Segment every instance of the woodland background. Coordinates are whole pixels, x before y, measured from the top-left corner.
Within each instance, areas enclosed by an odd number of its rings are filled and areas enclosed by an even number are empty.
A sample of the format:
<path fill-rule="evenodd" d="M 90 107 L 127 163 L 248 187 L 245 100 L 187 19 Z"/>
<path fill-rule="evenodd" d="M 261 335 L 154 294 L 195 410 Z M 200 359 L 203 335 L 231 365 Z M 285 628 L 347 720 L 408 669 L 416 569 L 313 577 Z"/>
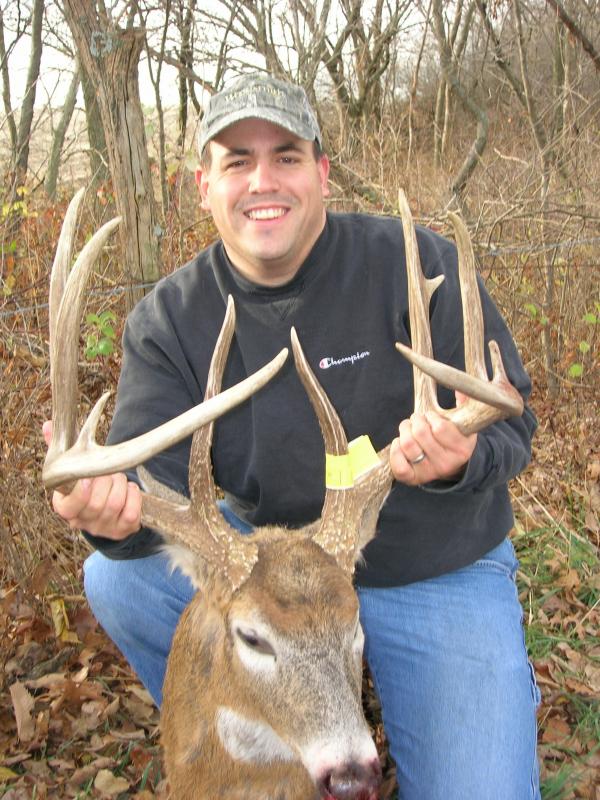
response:
<path fill-rule="evenodd" d="M 88 186 L 85 210 L 79 223 L 78 246 L 104 221 L 119 213 L 125 221 L 100 261 L 83 324 L 80 375 L 82 418 L 101 392 L 116 385 L 120 366 L 119 338 L 128 309 L 157 279 L 184 263 L 215 236 L 199 207 L 192 174 L 197 162 L 194 141 L 202 101 L 238 72 L 262 68 L 303 83 L 318 111 L 332 165 L 332 207 L 395 214 L 398 187 L 404 187 L 417 220 L 446 233 L 445 211 L 458 207 L 469 225 L 481 272 L 513 332 L 534 383 L 532 403 L 540 422 L 531 466 L 510 486 L 517 518 L 513 537 L 521 562 L 519 581 L 527 641 L 543 697 L 538 717 L 544 799 L 600 798 L 600 640 L 599 636 L 600 436 L 598 423 L 600 282 L 600 2 L 596 0 L 369 0 L 212 0 L 133 0 L 0 0 L 0 171 L 0 350 L 2 361 L 0 396 L 0 624 L 2 672 L 0 679 L 0 794 L 4 799 L 160 796 L 163 790 L 156 710 L 87 610 L 80 583 L 85 543 L 53 516 L 39 478 L 44 454 L 40 423 L 50 416 L 47 332 L 48 276 L 65 207 L 77 187 Z M 386 768 L 383 797 L 394 797 L 394 777 L 368 678 L 364 697 Z M 29 54 L 26 87 L 17 100 L 14 84 L 16 52 L 25 47 Z M 60 90 L 53 94 L 41 80 L 40 65 L 60 76 Z M 141 105 L 139 83 L 154 88 L 154 102 Z"/>

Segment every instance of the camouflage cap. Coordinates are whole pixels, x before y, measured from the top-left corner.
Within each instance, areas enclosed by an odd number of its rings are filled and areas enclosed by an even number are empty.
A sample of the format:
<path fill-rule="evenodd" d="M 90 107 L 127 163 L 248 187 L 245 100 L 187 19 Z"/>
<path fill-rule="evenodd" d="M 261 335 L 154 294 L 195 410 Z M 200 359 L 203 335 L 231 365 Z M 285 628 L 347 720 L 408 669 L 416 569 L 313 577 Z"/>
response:
<path fill-rule="evenodd" d="M 322 145 L 321 134 L 316 118 L 303 88 L 299 86 L 264 74 L 255 73 L 241 77 L 211 97 L 202 120 L 198 138 L 199 151 L 201 155 L 206 144 L 223 130 L 234 123 L 247 118 L 257 118 L 271 122 L 288 130 L 304 140 L 315 141 Z"/>

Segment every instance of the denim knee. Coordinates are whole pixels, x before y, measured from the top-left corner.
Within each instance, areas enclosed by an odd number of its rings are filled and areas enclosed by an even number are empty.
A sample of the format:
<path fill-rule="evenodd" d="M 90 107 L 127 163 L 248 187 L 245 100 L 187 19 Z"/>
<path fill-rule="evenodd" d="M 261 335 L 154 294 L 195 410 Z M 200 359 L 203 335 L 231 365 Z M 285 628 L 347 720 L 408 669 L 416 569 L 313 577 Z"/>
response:
<path fill-rule="evenodd" d="M 132 604 L 125 600 L 122 581 L 117 579 L 117 573 L 123 572 L 119 567 L 120 562 L 112 561 L 96 551 L 87 558 L 84 563 L 84 591 L 89 605 L 96 618 L 105 629 L 112 628 L 113 624 L 119 621 L 125 627 L 129 627 L 127 617 L 133 608 Z"/>

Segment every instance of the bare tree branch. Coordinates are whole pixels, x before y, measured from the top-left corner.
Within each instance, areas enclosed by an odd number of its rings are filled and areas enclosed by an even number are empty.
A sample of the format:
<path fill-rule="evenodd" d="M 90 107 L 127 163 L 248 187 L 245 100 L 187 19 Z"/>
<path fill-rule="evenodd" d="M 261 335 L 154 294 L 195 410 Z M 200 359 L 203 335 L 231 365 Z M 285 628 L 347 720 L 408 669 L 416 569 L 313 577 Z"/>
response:
<path fill-rule="evenodd" d="M 547 4 L 553 8 L 563 23 L 574 37 L 578 40 L 594 64 L 595 68 L 600 72 L 600 54 L 595 48 L 593 44 L 577 24 L 567 12 L 560 0 L 546 0 Z"/>

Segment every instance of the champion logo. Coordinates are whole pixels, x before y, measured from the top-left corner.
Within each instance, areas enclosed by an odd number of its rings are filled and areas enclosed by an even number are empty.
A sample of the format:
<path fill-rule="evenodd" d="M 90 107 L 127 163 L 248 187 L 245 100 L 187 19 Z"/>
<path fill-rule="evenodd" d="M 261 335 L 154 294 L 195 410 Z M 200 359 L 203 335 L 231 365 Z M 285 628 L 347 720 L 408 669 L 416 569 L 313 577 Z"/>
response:
<path fill-rule="evenodd" d="M 370 356 L 370 351 L 361 351 L 351 355 L 345 356 L 339 358 L 327 357 L 322 358 L 319 363 L 319 369 L 328 369 L 332 367 L 347 364 L 353 364 L 369 356 Z"/>

